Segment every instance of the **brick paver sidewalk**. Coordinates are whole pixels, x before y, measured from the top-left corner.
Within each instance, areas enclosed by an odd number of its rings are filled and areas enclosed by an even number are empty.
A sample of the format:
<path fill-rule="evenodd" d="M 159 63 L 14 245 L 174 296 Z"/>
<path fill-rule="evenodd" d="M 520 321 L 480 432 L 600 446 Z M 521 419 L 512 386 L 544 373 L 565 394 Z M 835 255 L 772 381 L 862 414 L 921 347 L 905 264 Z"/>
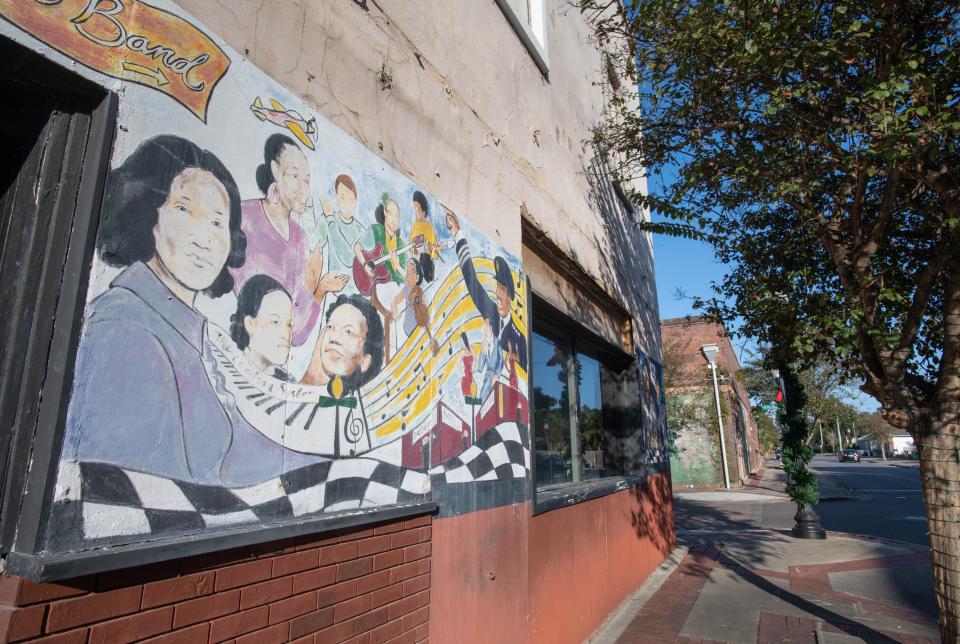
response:
<path fill-rule="evenodd" d="M 931 643 L 937 641 L 936 624 L 927 616 L 888 602 L 852 594 L 835 589 L 831 582 L 830 574 L 883 570 L 926 564 L 930 556 L 922 547 L 895 542 L 899 553 L 830 563 L 812 563 L 788 566 L 786 571 L 747 566 L 726 555 L 722 542 L 692 545 L 687 555 L 651 598 L 646 602 L 616 641 L 622 644 L 675 642 L 683 644 L 706 643 L 714 640 L 688 636 L 695 628 L 684 629 L 699 601 L 701 615 L 704 611 L 702 592 L 716 571 L 724 571 L 736 577 L 741 593 L 765 593 L 779 601 L 785 612 L 758 605 L 744 607 L 733 595 L 739 591 L 735 584 L 728 602 L 705 608 L 728 622 L 752 620 L 756 626 L 754 642 L 782 642 L 820 644 L 827 642 L 890 642 Z M 866 542 L 865 548 L 876 543 L 893 543 L 847 535 L 831 534 L 830 538 Z"/>

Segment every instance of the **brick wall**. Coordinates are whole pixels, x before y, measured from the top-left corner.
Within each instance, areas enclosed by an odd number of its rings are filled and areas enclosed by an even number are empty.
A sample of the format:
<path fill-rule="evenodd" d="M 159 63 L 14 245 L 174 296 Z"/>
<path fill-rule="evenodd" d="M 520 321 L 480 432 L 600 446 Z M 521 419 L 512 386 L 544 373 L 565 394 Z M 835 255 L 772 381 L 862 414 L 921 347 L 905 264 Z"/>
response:
<path fill-rule="evenodd" d="M 717 360 L 718 377 L 722 377 L 719 387 L 720 396 L 726 400 L 726 412 L 723 419 L 725 443 L 731 484 L 746 481 L 750 474 L 761 465 L 756 425 L 745 386 L 737 376 L 740 366 L 735 350 L 723 326 L 700 317 L 687 317 L 662 321 L 661 331 L 665 357 L 665 369 L 674 371 L 668 379 L 668 395 L 682 393 L 693 395 L 708 394 L 712 403 L 712 381 L 706 360 L 700 350 L 701 346 L 708 343 L 717 344 L 719 349 Z M 742 454 L 736 428 L 736 419 L 738 412 L 739 400 L 744 402 L 747 455 Z M 680 477 L 675 480 L 682 488 L 688 487 Z M 708 430 L 715 433 L 716 427 L 714 423 Z M 675 389 L 670 390 L 670 382 Z"/>
<path fill-rule="evenodd" d="M 431 554 L 431 516 L 376 524 L 368 528 L 293 539 L 53 583 L 37 584 L 9 575 L 0 576 L 0 642 L 29 640 L 63 644 L 145 640 L 152 643 L 197 642 L 315 642 L 390 643 L 426 641 L 428 631 Z"/>

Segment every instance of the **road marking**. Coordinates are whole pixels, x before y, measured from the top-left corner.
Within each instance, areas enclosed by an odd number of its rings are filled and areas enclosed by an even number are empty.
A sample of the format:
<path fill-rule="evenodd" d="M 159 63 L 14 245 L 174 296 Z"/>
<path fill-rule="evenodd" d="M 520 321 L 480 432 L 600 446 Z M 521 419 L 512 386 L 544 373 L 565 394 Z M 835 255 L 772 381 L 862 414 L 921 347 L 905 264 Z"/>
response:
<path fill-rule="evenodd" d="M 856 492 L 886 493 L 911 493 L 922 494 L 922 490 L 912 489 L 855 489 Z"/>
<path fill-rule="evenodd" d="M 918 516 L 912 515 L 910 516 L 904 516 L 903 519 L 906 520 L 921 521 L 925 521 L 928 519 L 924 516 Z"/>

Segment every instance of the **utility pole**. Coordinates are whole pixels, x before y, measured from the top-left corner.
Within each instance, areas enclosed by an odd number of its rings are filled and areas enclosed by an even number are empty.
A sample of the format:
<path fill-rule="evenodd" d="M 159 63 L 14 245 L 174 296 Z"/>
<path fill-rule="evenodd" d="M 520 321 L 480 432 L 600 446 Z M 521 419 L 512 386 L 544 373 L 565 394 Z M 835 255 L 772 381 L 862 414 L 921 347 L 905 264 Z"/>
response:
<path fill-rule="evenodd" d="M 727 455 L 723 431 L 723 427 L 722 414 L 716 370 L 716 360 L 718 352 L 718 348 L 716 344 L 702 345 L 701 350 L 708 363 L 711 370 L 715 398 L 719 435 L 719 440 L 721 449 L 722 467 L 724 479 L 725 489 L 730 489 Z"/>
<path fill-rule="evenodd" d="M 840 427 L 840 422 L 838 418 L 836 420 L 836 429 L 840 451 L 844 450 L 843 449 L 843 444 L 841 432 Z"/>

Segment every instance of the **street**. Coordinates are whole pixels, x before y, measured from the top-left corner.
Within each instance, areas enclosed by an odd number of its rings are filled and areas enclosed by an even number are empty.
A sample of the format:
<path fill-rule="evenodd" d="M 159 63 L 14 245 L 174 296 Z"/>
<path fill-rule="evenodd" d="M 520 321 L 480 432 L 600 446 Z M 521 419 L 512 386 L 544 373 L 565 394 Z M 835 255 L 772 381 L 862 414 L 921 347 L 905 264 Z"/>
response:
<path fill-rule="evenodd" d="M 811 467 L 820 482 L 823 501 L 814 508 L 820 517 L 823 527 L 832 531 L 847 532 L 906 541 L 927 546 L 927 529 L 918 468 L 893 464 L 916 465 L 915 461 L 892 461 L 882 462 L 879 458 L 866 460 L 859 463 L 839 462 L 835 455 L 819 455 L 812 460 Z"/>

